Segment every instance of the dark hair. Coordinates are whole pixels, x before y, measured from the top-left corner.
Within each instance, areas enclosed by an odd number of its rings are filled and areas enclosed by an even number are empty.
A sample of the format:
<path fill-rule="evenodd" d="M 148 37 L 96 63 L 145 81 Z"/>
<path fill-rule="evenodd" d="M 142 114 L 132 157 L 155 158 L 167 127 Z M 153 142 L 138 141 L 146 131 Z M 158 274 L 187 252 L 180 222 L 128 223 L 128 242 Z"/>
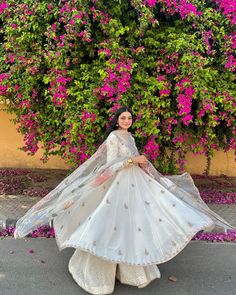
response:
<path fill-rule="evenodd" d="M 112 120 L 111 120 L 109 125 L 104 135 L 104 139 L 106 139 L 110 133 L 114 130 L 118 129 L 118 125 L 117 127 L 116 124 L 121 113 L 126 112 L 127 112 L 131 113 L 132 117 L 132 121 L 134 122 L 134 116 L 131 109 L 128 107 L 123 106 L 121 107 L 117 110 L 116 111 L 112 118 Z M 132 130 L 132 126 L 131 125 L 128 129 L 128 131 L 130 131 Z"/>

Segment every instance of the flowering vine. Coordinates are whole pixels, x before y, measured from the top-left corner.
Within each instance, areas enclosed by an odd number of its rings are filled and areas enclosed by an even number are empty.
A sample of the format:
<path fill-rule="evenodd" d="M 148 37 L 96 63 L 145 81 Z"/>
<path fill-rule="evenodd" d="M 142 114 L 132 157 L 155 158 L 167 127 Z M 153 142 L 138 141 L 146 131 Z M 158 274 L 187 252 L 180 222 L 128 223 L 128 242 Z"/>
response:
<path fill-rule="evenodd" d="M 22 149 L 30 155 L 36 154 L 39 148 L 43 148 L 44 153 L 41 160 L 46 162 L 51 155 L 58 154 L 67 162 L 76 167 L 88 158 L 97 148 L 97 137 L 102 138 L 111 116 L 119 106 L 124 105 L 132 107 L 136 120 L 132 130 L 136 139 L 137 144 L 163 172 L 184 170 L 186 151 L 205 154 L 209 159 L 218 148 L 227 151 L 235 147 L 235 69 L 236 65 L 235 14 L 234 1 L 217 0 L 211 3 L 204 0 L 148 0 L 114 1 L 112 7 L 102 0 L 92 1 L 72 0 L 55 3 L 44 0 L 33 3 L 29 0 L 19 1 L 0 1 L 1 34 L 0 77 L 0 99 L 7 103 L 8 110 L 16 115 L 15 122 L 19 131 L 23 134 L 25 143 Z"/>

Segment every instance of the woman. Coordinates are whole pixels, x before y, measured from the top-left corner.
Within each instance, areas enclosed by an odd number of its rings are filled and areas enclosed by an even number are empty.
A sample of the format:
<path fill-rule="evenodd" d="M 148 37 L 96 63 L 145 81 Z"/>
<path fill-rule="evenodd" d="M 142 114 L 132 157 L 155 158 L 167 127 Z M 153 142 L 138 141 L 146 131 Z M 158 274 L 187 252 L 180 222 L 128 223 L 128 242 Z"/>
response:
<path fill-rule="evenodd" d="M 123 283 L 143 288 L 153 280 L 161 276 L 157 265 L 169 260 L 178 254 L 199 230 L 212 230 L 216 225 L 225 229 L 235 229 L 218 215 L 209 209 L 202 199 L 190 175 L 186 173 L 180 175 L 164 176 L 156 170 L 144 155 L 140 155 L 136 147 L 133 136 L 129 131 L 134 121 L 132 112 L 129 108 L 121 107 L 115 114 L 106 133 L 107 137 L 94 154 L 46 196 L 30 209 L 17 223 L 15 237 L 23 237 L 39 226 L 53 220 L 57 244 L 60 250 L 70 246 L 76 249 L 69 262 L 69 270 L 75 280 L 83 289 L 92 294 L 110 294 L 114 291 L 115 277 Z"/>

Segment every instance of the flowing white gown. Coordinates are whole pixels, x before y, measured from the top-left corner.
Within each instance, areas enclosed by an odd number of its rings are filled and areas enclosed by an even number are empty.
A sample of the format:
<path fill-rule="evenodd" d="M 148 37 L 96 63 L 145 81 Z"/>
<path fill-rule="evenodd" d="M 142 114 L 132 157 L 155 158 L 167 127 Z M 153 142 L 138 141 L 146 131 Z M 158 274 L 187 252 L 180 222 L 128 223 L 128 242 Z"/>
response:
<path fill-rule="evenodd" d="M 15 237 L 22 237 L 40 225 L 53 219 L 57 243 L 60 250 L 70 246 L 76 249 L 69 262 L 69 270 L 75 280 L 83 289 L 92 294 L 110 294 L 114 291 L 115 277 L 123 283 L 133 285 L 140 288 L 144 287 L 156 278 L 161 277 L 157 264 L 165 262 L 177 255 L 188 243 L 197 232 L 201 230 L 209 231 L 218 226 L 228 229 L 236 229 L 205 205 L 190 175 L 186 173 L 179 175 L 164 176 L 155 169 L 148 160 L 148 168 L 143 169 L 136 165 L 127 165 L 127 159 L 139 154 L 133 137 L 131 133 L 116 130 L 111 132 L 107 139 L 99 148 L 95 154 L 77 169 L 44 198 L 29 210 L 17 223 Z"/>

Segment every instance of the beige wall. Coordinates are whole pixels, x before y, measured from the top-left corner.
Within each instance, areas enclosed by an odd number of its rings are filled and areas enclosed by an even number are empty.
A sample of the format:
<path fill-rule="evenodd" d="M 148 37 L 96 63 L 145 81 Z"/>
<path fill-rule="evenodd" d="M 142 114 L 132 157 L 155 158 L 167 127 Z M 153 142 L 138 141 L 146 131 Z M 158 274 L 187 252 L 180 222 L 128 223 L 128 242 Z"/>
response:
<path fill-rule="evenodd" d="M 39 150 L 34 157 L 29 156 L 24 152 L 17 149 L 17 147 L 20 147 L 24 145 L 22 137 L 16 130 L 16 126 L 9 120 L 14 116 L 12 116 L 3 111 L 4 106 L 0 104 L 0 167 L 8 167 L 31 168 L 41 168 L 64 169 L 69 168 L 69 165 L 66 165 L 63 160 L 56 156 L 51 156 L 50 160 L 45 164 L 44 164 L 39 160 L 43 153 Z M 236 176 L 236 168 L 234 151 L 232 150 L 228 152 L 218 151 L 212 159 L 210 169 L 210 175 L 217 175 L 224 174 L 230 176 Z M 206 157 L 202 155 L 195 155 L 191 153 L 187 153 L 187 158 L 186 171 L 187 171 L 193 174 L 201 174 L 204 172 L 206 165 Z"/>
<path fill-rule="evenodd" d="M 0 104 L 0 167 L 8 167 L 31 168 L 41 168 L 64 169 L 69 168 L 69 165 L 66 165 L 62 159 L 56 156 L 51 156 L 49 161 L 45 165 L 40 159 L 42 156 L 42 150 L 39 149 L 35 155 L 36 156 L 29 156 L 24 152 L 18 149 L 18 147 L 22 147 L 24 144 L 22 135 L 16 131 L 16 126 L 9 119 L 14 117 L 3 110 L 5 106 Z"/>

